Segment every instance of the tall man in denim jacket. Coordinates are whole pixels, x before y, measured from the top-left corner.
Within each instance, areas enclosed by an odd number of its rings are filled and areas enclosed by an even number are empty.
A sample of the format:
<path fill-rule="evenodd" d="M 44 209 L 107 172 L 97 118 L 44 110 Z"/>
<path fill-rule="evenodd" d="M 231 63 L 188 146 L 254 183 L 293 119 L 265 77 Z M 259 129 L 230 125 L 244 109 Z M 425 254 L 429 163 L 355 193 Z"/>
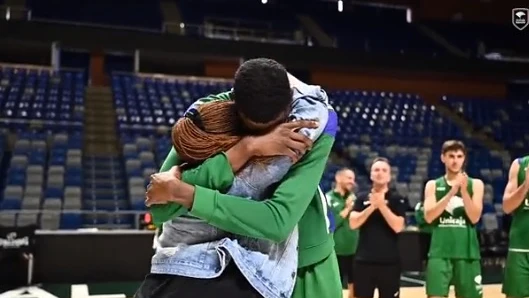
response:
<path fill-rule="evenodd" d="M 220 287 L 214 285 L 222 281 L 225 276 L 231 273 L 228 264 L 232 258 L 239 269 L 260 295 L 267 297 L 290 297 L 293 285 L 297 275 L 298 284 L 294 296 L 307 297 L 308 293 L 320 297 L 339 297 L 341 294 L 338 277 L 333 287 L 333 275 L 337 275 L 337 270 L 335 257 L 332 250 L 319 263 L 306 265 L 307 261 L 302 258 L 301 275 L 296 273 L 295 269 L 296 263 L 296 242 L 297 234 L 295 229 L 286 232 L 286 240 L 272 234 L 275 229 L 252 234 L 244 232 L 243 236 L 271 239 L 267 241 L 232 235 L 217 242 L 218 237 L 207 243 L 200 238 L 212 236 L 229 236 L 227 233 L 209 226 L 209 229 L 205 229 L 206 225 L 188 222 L 189 226 L 202 227 L 198 230 L 193 230 L 194 237 L 188 237 L 185 241 L 202 244 L 195 245 L 179 242 L 183 238 L 175 235 L 182 235 L 184 231 L 185 221 L 191 219 L 183 216 L 179 224 L 175 225 L 170 223 L 164 224 L 164 233 L 159 241 L 163 248 L 159 249 L 153 260 L 153 272 L 173 274 L 201 278 L 216 278 L 208 283 L 201 286 L 202 291 L 208 287 L 212 289 Z M 233 174 L 236 170 L 230 158 L 230 149 L 226 154 L 217 156 L 205 162 L 201 168 L 186 176 L 185 171 L 181 180 L 195 184 L 210 187 L 216 189 L 225 189 L 231 185 L 229 194 L 246 195 L 253 195 L 255 199 L 260 199 L 259 190 L 266 188 L 267 184 L 280 180 L 291 164 L 288 158 L 282 157 L 277 158 L 271 167 L 261 173 L 255 169 L 249 171 L 246 167 L 234 180 Z M 328 146 L 324 133 L 333 136 L 336 128 L 336 116 L 334 112 L 326 102 L 326 95 L 319 87 L 306 85 L 295 80 L 299 84 L 294 86 L 294 100 L 292 104 L 292 114 L 298 118 L 317 118 L 323 120 L 320 130 L 306 130 L 301 132 L 315 139 L 324 130 L 323 143 L 320 136 L 316 144 L 324 144 L 315 153 L 326 154 L 321 159 L 326 159 L 332 142 Z M 319 171 L 311 175 L 317 178 L 310 194 L 305 194 L 305 199 L 290 203 L 301 205 L 312 197 L 319 201 L 311 200 L 315 206 L 303 207 L 302 212 L 306 210 L 309 215 L 316 215 L 313 211 L 319 211 L 320 227 L 312 225 L 313 231 L 323 230 L 328 235 L 325 217 L 326 213 L 325 199 L 321 197 L 321 192 L 315 193 L 317 186 L 317 182 L 321 176 L 324 167 L 320 167 Z M 229 164 L 229 175 L 226 175 L 224 184 L 222 175 L 212 175 L 208 178 L 207 185 L 202 185 L 197 173 L 202 171 L 207 174 L 208 167 L 220 169 L 226 162 L 226 158 Z M 165 281 L 166 289 L 165 293 L 179 296 L 184 295 L 181 282 L 175 291 L 169 290 Z M 146 279 L 146 283 L 157 284 L 156 288 L 160 291 L 160 276 L 151 276 Z M 166 187 L 172 182 L 169 188 L 190 186 L 170 179 L 164 182 Z M 274 198 L 285 182 L 284 178 L 282 183 L 273 195 L 270 203 L 274 203 Z M 148 295 L 148 289 L 153 287 L 144 286 L 139 292 Z M 232 227 L 218 227 L 229 232 L 235 232 Z M 219 202 L 232 199 L 232 195 L 218 200 Z M 317 254 L 323 254 L 314 250 L 313 258 L 318 259 Z M 325 276 L 316 274 L 327 268 Z M 329 116 L 334 116 L 330 118 L 331 126 L 327 125 L 326 120 Z M 291 221 L 285 225 L 296 224 L 299 219 Z M 191 215 L 195 209 L 197 201 L 196 197 Z M 251 175 L 243 179 L 237 179 L 246 177 L 244 171 Z M 325 240 L 320 247 L 320 251 L 324 248 Z M 233 91 L 237 93 L 237 82 Z M 266 144 L 259 146 L 262 150 Z M 313 218 L 312 223 L 319 222 Z M 241 210 L 236 217 L 245 211 Z M 266 222 L 261 222 L 260 225 L 266 225 Z M 280 207 L 288 207 L 281 203 Z M 194 282 L 186 280 L 186 284 Z M 155 220 L 157 216 L 153 209 Z M 264 237 L 262 233 L 270 234 Z M 283 241 L 278 244 L 273 241 Z M 314 241 L 305 237 L 309 242 Z M 301 235 L 303 235 L 300 222 Z M 246 297 L 253 295 L 247 293 Z M 311 258 L 309 253 L 306 258 Z M 260 175 L 260 179 L 254 179 Z M 243 200 L 236 198 L 238 202 Z M 244 279 L 238 281 L 244 283 Z M 252 155 L 246 154 L 247 158 Z M 149 295 L 159 297 L 160 295 Z M 225 268 L 229 273 L 224 272 Z M 165 177 L 175 177 L 171 175 Z M 300 251 L 300 256 L 304 255 Z M 185 280 L 180 278 L 175 280 Z M 197 291 L 193 290 L 197 296 Z M 308 244 L 300 243 L 305 246 Z"/>

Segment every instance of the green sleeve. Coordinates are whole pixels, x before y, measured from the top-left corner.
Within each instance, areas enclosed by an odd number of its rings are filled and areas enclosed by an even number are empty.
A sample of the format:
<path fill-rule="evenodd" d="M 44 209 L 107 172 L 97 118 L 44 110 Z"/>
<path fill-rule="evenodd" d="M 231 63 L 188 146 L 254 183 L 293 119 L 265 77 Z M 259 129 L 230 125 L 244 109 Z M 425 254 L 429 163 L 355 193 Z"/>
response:
<path fill-rule="evenodd" d="M 225 156 L 221 157 L 215 157 L 210 159 L 200 166 L 192 170 L 185 171 L 182 175 L 182 181 L 187 183 L 221 190 L 229 188 L 233 180 L 233 174 L 231 166 Z M 176 203 L 169 203 L 164 205 L 155 205 L 150 207 L 150 211 L 152 215 L 153 222 L 157 227 L 165 222 L 183 214 L 189 210 Z M 174 166 L 181 164 L 181 160 L 173 146 L 160 168 L 160 172 L 168 171 Z M 202 98 L 193 103 L 191 107 L 196 107 L 207 102 L 229 100 L 231 99 L 231 91 L 230 91 Z M 223 169 L 222 173 L 218 168 Z"/>
<path fill-rule="evenodd" d="M 297 163 L 290 169 L 279 185 L 270 199 L 263 201 L 258 201 L 240 198 L 240 197 L 223 194 L 218 191 L 198 186 L 195 188 L 194 202 L 191 214 L 205 220 L 210 224 L 226 231 L 248 237 L 259 238 L 280 242 L 287 238 L 305 212 L 309 204 L 316 194 L 318 185 L 325 168 L 328 157 L 335 139 L 328 135 L 322 135 L 316 142 L 311 150 Z"/>
<path fill-rule="evenodd" d="M 172 147 L 170 151 L 164 161 L 161 167 L 159 172 L 164 172 L 169 170 L 174 166 L 178 165 L 182 162 L 181 161 L 174 147 Z"/>
<path fill-rule="evenodd" d="M 199 185 L 205 187 L 209 187 L 224 192 L 228 190 L 234 179 L 234 174 L 228 159 L 224 153 L 221 153 L 207 160 L 201 165 L 193 169 L 187 170 L 182 173 L 182 181 L 194 185 Z M 150 209 L 155 226 L 159 226 L 165 222 L 183 214 L 189 210 L 176 203 L 172 202 L 164 205 L 153 205 Z M 169 170 L 170 166 L 165 169 L 162 165 L 162 171 Z"/>
<path fill-rule="evenodd" d="M 340 212 L 344 209 L 339 207 L 341 207 L 341 203 L 335 201 L 338 200 L 333 196 L 328 196 L 330 199 L 330 208 L 332 213 L 333 213 L 335 221 L 335 230 L 342 226 L 345 220 L 345 219 L 340 216 Z"/>

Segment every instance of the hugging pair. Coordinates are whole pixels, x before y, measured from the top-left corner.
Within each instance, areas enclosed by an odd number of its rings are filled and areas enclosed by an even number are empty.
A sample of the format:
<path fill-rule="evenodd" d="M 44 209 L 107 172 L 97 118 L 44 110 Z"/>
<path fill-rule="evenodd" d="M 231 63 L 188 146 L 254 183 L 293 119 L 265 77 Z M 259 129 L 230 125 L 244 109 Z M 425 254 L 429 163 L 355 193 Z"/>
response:
<path fill-rule="evenodd" d="M 307 85 L 288 74 L 284 67 L 275 61 L 263 58 L 246 61 L 236 72 L 233 90 L 201 99 L 194 103 L 172 129 L 173 147 L 158 174 L 153 175 L 147 193 L 146 203 L 150 206 L 154 222 L 161 229 L 150 272 L 135 297 L 204 297 L 214 295 L 225 295 L 231 297 L 343 297 L 332 236 L 329 232 L 326 200 L 318 186 L 334 141 L 337 128 L 337 115 L 329 104 L 327 94 L 318 86 Z"/>

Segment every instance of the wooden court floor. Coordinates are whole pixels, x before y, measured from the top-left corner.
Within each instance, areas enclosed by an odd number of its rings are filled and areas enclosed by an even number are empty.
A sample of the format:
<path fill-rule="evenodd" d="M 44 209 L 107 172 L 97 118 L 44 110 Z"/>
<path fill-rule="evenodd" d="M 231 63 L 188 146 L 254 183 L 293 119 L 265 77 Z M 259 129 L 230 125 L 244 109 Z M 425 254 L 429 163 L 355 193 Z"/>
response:
<path fill-rule="evenodd" d="M 424 287 L 401 287 L 401 293 L 400 298 L 425 298 L 426 296 Z M 501 293 L 501 285 L 497 284 L 491 285 L 483 285 L 483 298 L 502 298 L 506 297 Z M 449 298 L 456 298 L 452 288 Z M 347 291 L 344 291 L 344 298 L 347 298 Z M 379 297 L 376 294 L 375 297 Z"/>

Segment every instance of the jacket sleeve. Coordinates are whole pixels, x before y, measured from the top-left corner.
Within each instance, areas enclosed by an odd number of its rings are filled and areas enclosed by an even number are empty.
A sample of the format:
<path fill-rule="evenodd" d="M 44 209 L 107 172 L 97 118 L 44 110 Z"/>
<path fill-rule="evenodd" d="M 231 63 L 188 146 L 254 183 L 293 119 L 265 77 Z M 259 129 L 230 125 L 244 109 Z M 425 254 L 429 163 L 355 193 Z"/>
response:
<path fill-rule="evenodd" d="M 315 143 L 312 149 L 299 162 L 294 165 L 280 183 L 271 198 L 264 201 L 246 200 L 239 197 L 223 194 L 218 191 L 198 186 L 195 187 L 194 203 L 190 214 L 206 220 L 210 224 L 226 231 L 244 236 L 266 239 L 279 242 L 287 238 L 301 218 L 315 195 L 334 141 L 332 136 L 323 134 Z"/>

